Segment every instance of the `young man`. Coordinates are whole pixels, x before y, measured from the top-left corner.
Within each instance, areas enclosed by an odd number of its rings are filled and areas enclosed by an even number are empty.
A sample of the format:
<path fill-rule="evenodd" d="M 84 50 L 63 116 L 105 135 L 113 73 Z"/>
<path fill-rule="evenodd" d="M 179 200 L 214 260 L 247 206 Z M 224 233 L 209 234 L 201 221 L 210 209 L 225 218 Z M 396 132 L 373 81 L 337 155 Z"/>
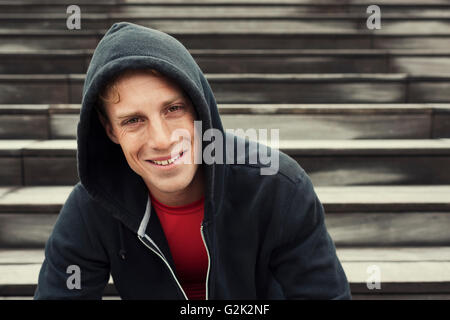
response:
<path fill-rule="evenodd" d="M 203 157 L 212 146 L 203 134 L 209 130 L 221 133 L 224 140 L 236 142 L 241 140 L 224 132 L 212 91 L 202 72 L 184 46 L 168 34 L 125 22 L 112 25 L 96 49 L 86 76 L 77 138 L 79 182 L 74 188 L 61 211 L 53 231 L 48 241 L 35 299 L 100 299 L 111 273 L 118 295 L 125 299 L 350 299 L 349 285 L 335 251 L 335 247 L 325 227 L 323 208 L 306 173 L 295 161 L 286 155 L 269 149 L 270 153 L 279 155 L 277 169 L 272 175 L 260 174 L 268 164 L 230 161 L 235 156 L 248 161 L 255 150 L 245 141 L 248 153 L 243 156 L 235 146 L 214 140 L 213 161 L 198 161 L 198 150 Z M 81 279 L 77 286 L 67 286 L 71 273 L 65 272 L 74 266 L 80 270 Z M 201 131 L 194 125 L 195 119 L 201 122 Z"/>

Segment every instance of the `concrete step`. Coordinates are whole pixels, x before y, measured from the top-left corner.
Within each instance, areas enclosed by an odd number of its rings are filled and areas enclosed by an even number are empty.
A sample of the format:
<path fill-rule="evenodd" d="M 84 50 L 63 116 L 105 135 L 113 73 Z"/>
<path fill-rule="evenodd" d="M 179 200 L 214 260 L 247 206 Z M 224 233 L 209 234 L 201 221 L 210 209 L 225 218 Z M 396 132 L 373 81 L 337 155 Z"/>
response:
<path fill-rule="evenodd" d="M 416 213 L 439 212 L 450 213 L 450 199 L 448 195 L 450 185 L 422 185 L 410 186 L 388 185 L 380 185 L 378 186 L 317 186 L 315 189 L 327 213 L 331 215 L 341 215 L 347 213 L 366 213 L 389 212 L 402 214 L 414 211 Z M 71 191 L 74 187 L 68 186 L 30 186 L 26 187 L 12 186 L 0 187 L 0 214 L 10 213 L 15 214 L 57 214 Z"/>
<path fill-rule="evenodd" d="M 99 6 L 91 3 L 87 6 L 79 5 L 83 18 L 87 23 L 87 27 L 95 27 L 94 20 L 99 20 L 96 24 L 107 28 L 112 20 L 118 20 L 134 22 L 135 19 L 142 19 L 143 23 L 147 23 L 154 19 L 156 21 L 164 20 L 199 21 L 215 21 L 240 19 L 259 20 L 290 21 L 295 19 L 299 21 L 328 20 L 361 22 L 362 20 L 366 21 L 369 15 L 366 11 L 367 7 L 363 6 L 358 10 L 347 9 L 341 5 L 339 10 L 333 10 L 337 4 L 326 6 L 297 6 L 293 5 L 283 6 L 273 6 L 261 4 L 249 5 L 166 5 L 158 6 L 135 3 L 122 6 L 118 5 L 112 6 L 102 5 L 103 10 L 96 13 L 88 10 Z M 6 11 L 0 13 L 0 19 L 7 23 L 0 28 L 6 28 L 11 20 L 16 19 L 19 24 L 10 26 L 20 26 L 36 20 L 37 27 L 47 19 L 49 24 L 41 24 L 45 28 L 61 20 L 65 22 L 70 13 L 66 13 L 68 5 L 51 6 L 49 11 L 44 11 L 45 5 L 40 8 L 42 12 L 27 11 L 25 5 L 21 12 L 8 12 L 7 8 L 15 7 L 2 5 Z M 405 14 L 402 12 L 385 12 L 380 8 L 383 12 L 383 18 L 386 22 L 401 21 L 444 21 L 450 17 L 450 6 L 439 6 L 440 11 L 426 11 L 423 7 L 412 6 L 411 9 L 416 9 Z M 62 25 L 55 24 L 56 29 Z M 122 7 L 126 7 L 125 11 L 121 11 Z M 59 11 L 53 10 L 59 6 Z M 437 8 L 432 6 L 430 8 Z"/>
<path fill-rule="evenodd" d="M 432 298 L 440 297 L 446 299 L 450 299 L 450 247 L 400 247 L 394 248 L 383 247 L 379 248 L 337 248 L 337 253 L 349 281 L 352 293 L 354 299 L 394 299 L 398 298 L 409 299 L 417 299 L 418 296 Z M 6 298 L 15 296 L 20 299 L 32 296 L 36 287 L 40 268 L 44 258 L 44 253 L 42 249 L 23 249 L 19 250 L 0 250 L 0 295 Z M 379 272 L 381 289 L 368 289 L 367 283 L 372 281 L 368 279 L 373 269 Z M 104 295 L 108 297 L 118 296 L 111 277 Z"/>
<path fill-rule="evenodd" d="M 380 50 L 376 49 L 324 50 L 278 50 L 274 49 L 258 50 L 220 50 L 192 49 L 191 54 L 205 73 L 381 73 L 405 73 L 414 75 L 429 74 L 450 74 L 450 50 Z M 9 50 L 0 51 L 0 74 L 50 74 L 73 73 L 86 73 L 93 52 L 90 48 L 83 50 L 31 50 L 27 51 Z"/>
<path fill-rule="evenodd" d="M 218 103 L 388 103 L 450 103 L 450 74 L 444 75 L 409 75 L 401 73 L 389 74 L 292 74 L 205 74 L 213 90 Z M 59 103 L 80 103 L 85 74 L 70 74 L 62 75 L 46 74 L 20 75 L 2 74 L 0 78 L 0 104 L 36 104 Z"/>
<path fill-rule="evenodd" d="M 326 6 L 333 3 L 331 0 L 322 0 L 319 2 L 312 0 L 164 0 L 166 1 L 158 0 L 99 0 L 98 2 L 102 5 L 134 5 L 138 4 L 155 5 L 162 5 L 163 3 L 166 5 L 226 5 L 251 5 L 255 4 L 276 6 L 295 5 L 302 6 L 311 5 Z M 379 0 L 377 4 L 384 5 L 407 6 L 413 5 L 432 6 L 448 5 L 447 0 L 429 0 L 425 2 L 424 0 Z M 2 3 L 35 4 L 55 5 L 62 4 L 71 4 L 71 0 L 19 0 L 15 1 L 11 0 L 2 0 Z M 342 6 L 358 5 L 366 5 L 372 3 L 370 0 L 350 0 L 342 4 Z M 79 0 L 78 3 L 83 5 L 91 3 L 89 0 Z"/>
<path fill-rule="evenodd" d="M 308 5 L 298 3 L 282 5 L 272 4 L 231 4 L 227 2 L 219 5 L 201 3 L 195 4 L 146 4 L 141 2 L 112 4 L 82 3 L 76 2 L 83 14 L 123 15 L 130 14 L 144 14 L 150 18 L 175 17 L 193 17 L 197 18 L 208 17 L 214 18 L 233 17 L 271 17 L 275 18 L 282 17 L 301 17 L 306 14 L 321 15 L 353 14 L 367 17 L 367 4 L 352 4 L 344 5 L 333 2 L 325 3 L 321 2 Z M 392 6 L 388 4 L 380 6 L 383 15 L 405 15 L 412 18 L 416 17 L 446 17 L 450 12 L 449 4 L 437 5 L 428 5 L 424 3 L 420 5 L 414 5 Z M 22 4 L 18 1 L 8 4 L 0 3 L 0 12 L 11 14 L 27 14 L 31 13 L 38 14 L 65 14 L 69 4 Z"/>
<path fill-rule="evenodd" d="M 418 34 L 409 32 L 375 32 L 367 30 L 339 31 L 334 30 L 320 31 L 309 31 L 295 28 L 292 30 L 268 31 L 264 28 L 251 32 L 247 30 L 237 30 L 233 32 L 222 30 L 215 32 L 203 27 L 199 32 L 186 30 L 178 32 L 170 32 L 170 34 L 179 40 L 189 49 L 326 49 L 425 49 L 440 49 L 447 50 L 450 37 L 450 30 L 445 31 L 441 30 Z M 70 30 L 64 29 L 56 30 L 14 29 L 0 29 L 0 50 L 73 49 L 94 49 L 107 30 Z"/>
<path fill-rule="evenodd" d="M 450 184 L 450 171 L 442 168 L 450 168 L 450 139 L 402 140 L 279 140 L 279 149 L 294 158 L 309 174 L 315 185 L 324 186 L 382 185 L 414 185 L 429 184 L 433 185 Z M 78 181 L 76 159 L 76 140 L 0 140 L 0 183 L 4 186 L 12 185 L 16 186 L 63 185 L 72 185 Z M 274 143 L 270 132 L 266 135 L 269 143 Z M 258 139 L 258 133 L 250 139 Z"/>
<path fill-rule="evenodd" d="M 162 5 L 162 3 L 169 5 L 201 5 L 219 5 L 254 4 L 273 5 L 280 6 L 297 4 L 295 5 L 313 5 L 311 4 L 326 5 L 333 2 L 329 0 L 324 0 L 319 2 L 312 0 L 164 0 L 99 0 L 98 2 L 105 5 L 132 4 Z M 394 5 L 398 6 L 405 5 L 424 5 L 424 0 L 379 0 L 377 4 L 384 5 Z M 71 0 L 18 0 L 13 2 L 25 4 L 37 4 L 41 3 L 49 5 L 64 4 L 71 4 Z M 369 0 L 348 0 L 344 5 L 353 5 L 358 4 L 360 5 L 373 3 Z M 444 5 L 449 3 L 445 0 L 430 0 L 425 3 L 428 5 Z M 89 0 L 79 0 L 78 3 L 83 4 L 89 3 Z M 2 3 L 12 3 L 12 0 L 3 0 Z"/>
<path fill-rule="evenodd" d="M 98 30 L 107 29 L 116 22 L 127 21 L 169 33 L 192 32 L 227 32 L 231 33 L 240 32 L 260 33 L 262 31 L 269 33 L 276 32 L 280 33 L 284 32 L 289 33 L 300 30 L 314 32 L 346 32 L 358 30 L 370 31 L 367 27 L 367 15 L 364 11 L 358 14 L 323 14 L 299 13 L 286 16 L 261 16 L 245 15 L 238 17 L 229 14 L 216 17 L 207 16 L 195 17 L 191 16 L 187 13 L 182 16 L 172 16 L 168 9 L 165 14 L 159 17 L 149 16 L 145 13 L 130 13 L 126 14 L 120 13 L 83 13 L 82 18 L 82 23 L 80 27 L 84 30 Z M 382 28 L 373 32 L 379 34 L 399 33 L 406 34 L 448 34 L 450 30 L 450 14 L 445 17 L 442 13 L 434 16 L 416 17 L 409 15 L 389 15 L 383 14 Z M 60 13 L 44 13 L 0 14 L 0 25 L 3 30 L 12 29 L 46 29 L 60 30 L 67 29 L 66 22 L 69 15 L 64 11 Z"/>
<path fill-rule="evenodd" d="M 315 187 L 318 196 L 324 206 L 326 214 L 325 221 L 329 232 L 337 246 L 347 247 L 352 246 L 433 246 L 450 245 L 450 235 L 448 231 L 450 226 L 450 185 L 440 185 L 438 186 L 359 186 L 329 187 L 319 186 Z M 0 248 L 43 248 L 57 219 L 57 215 L 72 189 L 71 186 L 39 187 L 0 187 Z"/>
<path fill-rule="evenodd" d="M 308 105 L 296 104 L 219 104 L 219 108 L 224 128 L 229 129 L 279 129 L 279 138 L 285 140 L 305 139 L 312 140 L 378 139 L 413 139 L 450 138 L 450 104 L 312 104 Z M 75 138 L 79 118 L 80 104 L 27 105 L 11 104 L 9 105 L 0 105 L 0 139 L 71 139 Z"/>
<path fill-rule="evenodd" d="M 188 13 L 192 16 L 198 15 L 205 16 L 211 16 L 228 11 L 235 15 L 244 14 L 254 14 L 283 15 L 295 12 L 310 13 L 334 13 L 338 12 L 347 13 L 365 13 L 368 5 L 374 4 L 366 1 L 348 1 L 344 4 L 329 0 L 329 1 L 271 1 L 188 1 L 183 0 L 173 1 L 106 1 L 96 2 L 76 1 L 83 12 L 119 12 L 123 13 L 138 12 L 157 15 L 159 12 L 169 10 L 174 14 L 178 13 L 183 14 Z M 407 14 L 420 12 L 424 14 L 436 14 L 450 9 L 448 2 L 442 1 L 378 1 L 383 13 L 398 13 Z M 69 1 L 19 1 L 1 1 L 0 6 L 0 12 L 9 13 L 39 12 L 54 13 L 61 13 L 66 11 L 67 6 L 74 3 Z"/>

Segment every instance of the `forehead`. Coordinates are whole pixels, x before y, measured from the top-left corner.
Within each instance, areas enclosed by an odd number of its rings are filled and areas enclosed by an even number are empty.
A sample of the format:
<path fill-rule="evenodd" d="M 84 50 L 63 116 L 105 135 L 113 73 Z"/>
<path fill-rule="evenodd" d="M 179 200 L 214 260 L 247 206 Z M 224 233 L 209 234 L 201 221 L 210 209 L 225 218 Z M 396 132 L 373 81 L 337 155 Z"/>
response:
<path fill-rule="evenodd" d="M 147 70 L 133 70 L 133 71 L 122 74 L 116 79 L 106 92 L 107 102 L 105 102 L 106 112 L 113 118 L 122 118 L 127 115 L 150 111 L 158 111 L 171 104 L 177 102 L 182 102 L 188 105 L 190 112 L 195 113 L 192 103 L 188 96 L 176 82 L 167 77 L 158 74 L 156 75 Z"/>
<path fill-rule="evenodd" d="M 132 71 L 121 76 L 116 82 L 116 87 L 119 92 L 119 94 L 125 98 L 132 98 L 143 94 L 157 96 L 164 96 L 168 94 L 185 94 L 177 83 L 162 75 L 155 75 L 145 71 Z"/>

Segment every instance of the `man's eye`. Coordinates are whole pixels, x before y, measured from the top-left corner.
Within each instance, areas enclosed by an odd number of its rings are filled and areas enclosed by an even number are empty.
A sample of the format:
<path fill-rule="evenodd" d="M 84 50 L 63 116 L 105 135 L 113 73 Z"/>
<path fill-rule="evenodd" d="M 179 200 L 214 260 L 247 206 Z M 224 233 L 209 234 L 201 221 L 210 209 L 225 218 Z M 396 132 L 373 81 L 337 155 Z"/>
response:
<path fill-rule="evenodd" d="M 130 118 L 132 119 L 126 120 L 124 124 L 134 124 L 138 122 L 139 122 L 139 118 Z"/>
<path fill-rule="evenodd" d="M 169 113 L 175 112 L 176 111 L 182 108 L 182 106 L 178 105 L 174 105 L 176 106 L 172 106 L 167 109 Z"/>

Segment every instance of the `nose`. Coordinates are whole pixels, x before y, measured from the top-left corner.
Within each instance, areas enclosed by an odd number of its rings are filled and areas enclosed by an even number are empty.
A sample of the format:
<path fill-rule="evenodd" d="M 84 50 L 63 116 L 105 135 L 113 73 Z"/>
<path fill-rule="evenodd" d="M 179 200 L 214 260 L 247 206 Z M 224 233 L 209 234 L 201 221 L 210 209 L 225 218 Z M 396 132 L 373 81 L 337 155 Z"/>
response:
<path fill-rule="evenodd" d="M 148 127 L 146 140 L 147 139 L 148 146 L 155 150 L 159 150 L 163 151 L 166 150 L 170 150 L 172 143 L 171 138 L 171 134 L 170 129 L 163 119 L 158 118 L 156 119 L 152 119 Z"/>

